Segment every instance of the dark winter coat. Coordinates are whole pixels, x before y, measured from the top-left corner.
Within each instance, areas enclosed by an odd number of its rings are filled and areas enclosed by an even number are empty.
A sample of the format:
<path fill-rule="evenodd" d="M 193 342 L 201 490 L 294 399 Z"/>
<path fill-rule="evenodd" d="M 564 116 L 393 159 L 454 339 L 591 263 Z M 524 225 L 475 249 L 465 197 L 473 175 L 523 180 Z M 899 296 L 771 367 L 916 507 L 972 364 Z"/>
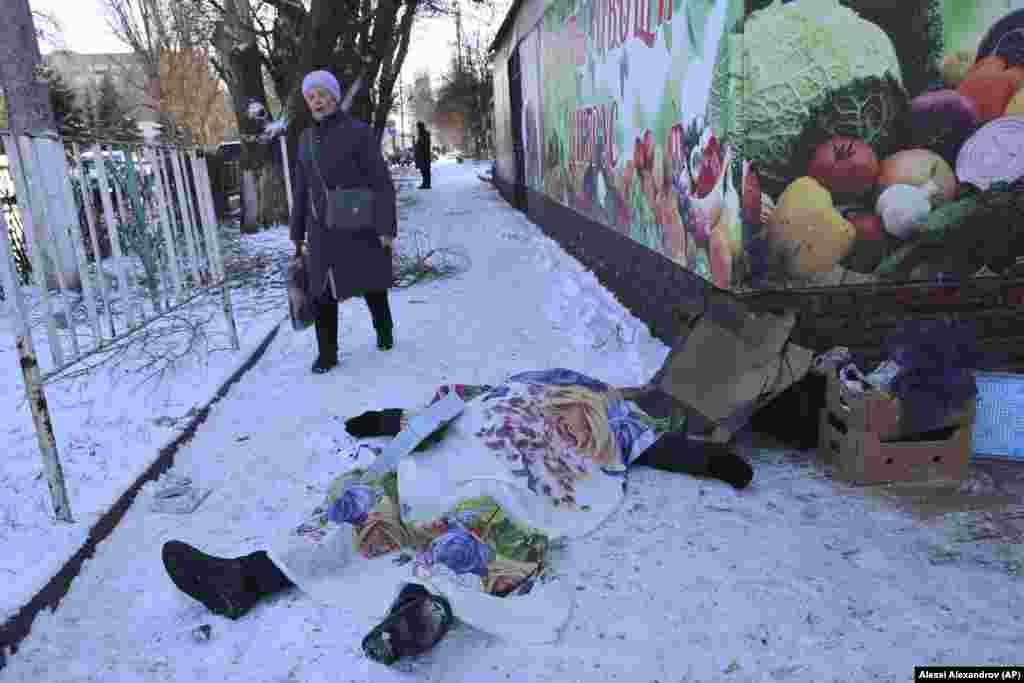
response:
<path fill-rule="evenodd" d="M 389 169 L 372 128 L 339 110 L 301 133 L 296 161 L 293 205 L 290 222 L 291 240 L 305 242 L 311 293 L 317 297 L 327 285 L 327 273 L 332 267 L 338 298 L 342 300 L 368 292 L 389 289 L 392 283 L 392 263 L 390 250 L 382 246 L 379 236 L 397 236 L 396 193 Z M 326 230 L 323 219 L 326 214 L 325 184 L 329 188 L 369 188 L 377 193 L 375 204 L 376 229 L 356 232 Z M 315 154 L 316 168 L 311 155 Z"/>
<path fill-rule="evenodd" d="M 421 131 L 418 135 L 415 145 L 415 164 L 418 169 L 423 169 L 430 166 L 432 156 L 431 137 L 429 131 Z"/>

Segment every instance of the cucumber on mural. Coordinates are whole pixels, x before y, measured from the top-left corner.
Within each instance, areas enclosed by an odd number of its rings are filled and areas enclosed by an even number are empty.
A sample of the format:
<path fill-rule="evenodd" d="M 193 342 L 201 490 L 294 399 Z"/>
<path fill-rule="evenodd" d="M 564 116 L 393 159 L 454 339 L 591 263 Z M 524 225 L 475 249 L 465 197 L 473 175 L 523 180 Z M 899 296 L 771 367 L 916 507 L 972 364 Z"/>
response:
<path fill-rule="evenodd" d="M 530 186 L 656 251 L 723 288 L 739 290 L 1010 273 L 1024 253 L 1024 0 L 748 0 L 556 0 L 521 46 L 524 62 L 540 68 L 524 78 L 524 132 Z"/>

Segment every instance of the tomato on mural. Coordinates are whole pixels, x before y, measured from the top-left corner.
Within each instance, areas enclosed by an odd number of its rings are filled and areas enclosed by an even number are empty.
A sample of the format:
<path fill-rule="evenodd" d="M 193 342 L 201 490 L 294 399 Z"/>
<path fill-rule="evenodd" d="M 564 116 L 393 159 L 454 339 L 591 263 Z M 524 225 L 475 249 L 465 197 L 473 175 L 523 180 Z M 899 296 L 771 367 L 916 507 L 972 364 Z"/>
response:
<path fill-rule="evenodd" d="M 738 290 L 1004 273 L 1020 266 L 1024 239 L 1024 0 L 992 0 L 973 3 L 944 0 L 754 0 L 748 13 L 741 0 L 557 0 L 522 45 L 525 63 L 540 67 L 524 77 L 524 141 L 530 186 L 651 248 L 722 287 Z"/>

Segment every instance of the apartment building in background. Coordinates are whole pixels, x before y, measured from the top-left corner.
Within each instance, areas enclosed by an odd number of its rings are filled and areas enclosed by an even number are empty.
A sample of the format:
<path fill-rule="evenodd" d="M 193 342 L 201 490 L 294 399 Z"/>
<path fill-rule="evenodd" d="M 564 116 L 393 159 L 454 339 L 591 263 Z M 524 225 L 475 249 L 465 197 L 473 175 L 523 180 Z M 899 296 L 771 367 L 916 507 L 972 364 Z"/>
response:
<path fill-rule="evenodd" d="M 57 50 L 44 55 L 44 62 L 59 73 L 77 95 L 80 103 L 84 102 L 87 94 L 94 104 L 98 102 L 101 83 L 108 73 L 121 99 L 126 113 L 136 120 L 143 136 L 147 139 L 153 139 L 158 133 L 157 100 L 150 86 L 140 59 L 132 53 L 107 53 L 87 54 L 64 50 Z"/>

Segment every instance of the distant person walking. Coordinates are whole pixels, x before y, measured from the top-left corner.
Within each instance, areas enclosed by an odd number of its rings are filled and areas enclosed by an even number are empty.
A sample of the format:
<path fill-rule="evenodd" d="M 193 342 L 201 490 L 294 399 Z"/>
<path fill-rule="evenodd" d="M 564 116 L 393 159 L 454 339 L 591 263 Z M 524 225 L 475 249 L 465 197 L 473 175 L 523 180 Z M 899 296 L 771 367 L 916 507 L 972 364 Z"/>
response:
<path fill-rule="evenodd" d="M 342 98 L 340 85 L 331 73 L 320 70 L 309 73 L 303 80 L 302 93 L 316 123 L 301 133 L 296 163 L 294 203 L 290 223 L 290 234 L 298 258 L 302 256 L 304 243 L 308 240 L 307 263 L 311 295 L 317 298 L 316 330 L 319 354 L 312 366 L 312 373 L 326 373 L 338 364 L 338 302 L 360 294 L 366 300 L 377 335 L 377 348 L 386 350 L 393 347 L 393 324 L 387 293 L 392 284 L 392 242 L 397 234 L 396 194 L 390 172 L 372 128 L 348 115 L 339 105 Z M 374 228 L 350 230 L 327 226 L 328 190 L 367 188 L 374 192 Z"/>
<path fill-rule="evenodd" d="M 417 138 L 415 144 L 415 162 L 422 175 L 423 180 L 419 189 L 431 189 L 431 170 L 432 154 L 431 137 L 423 121 L 417 121 Z"/>

